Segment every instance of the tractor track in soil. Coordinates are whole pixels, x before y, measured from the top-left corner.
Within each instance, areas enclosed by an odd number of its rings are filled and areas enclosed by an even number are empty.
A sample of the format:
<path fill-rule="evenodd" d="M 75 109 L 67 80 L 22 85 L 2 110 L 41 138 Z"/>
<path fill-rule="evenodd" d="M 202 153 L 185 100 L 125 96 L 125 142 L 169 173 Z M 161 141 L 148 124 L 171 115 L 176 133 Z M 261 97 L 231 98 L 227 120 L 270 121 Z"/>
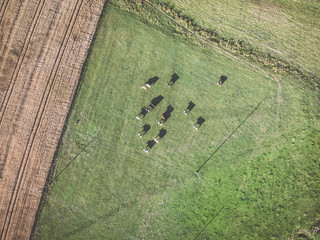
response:
<path fill-rule="evenodd" d="M 55 83 L 55 77 L 59 68 L 65 49 L 69 39 L 72 32 L 73 27 L 80 9 L 82 2 L 77 10 L 77 6 L 80 0 L 78 0 L 76 4 L 76 8 L 74 10 L 69 23 L 68 24 L 68 28 L 63 38 L 59 51 L 55 60 L 54 65 L 51 72 L 49 76 L 49 80 L 47 83 L 44 94 L 41 99 L 39 108 L 36 114 L 36 118 L 33 124 L 32 129 L 32 136 L 30 136 L 28 140 L 27 147 L 29 144 L 29 151 L 25 150 L 23 154 L 23 161 L 19 168 L 18 173 L 15 180 L 15 185 L 11 197 L 5 219 L 2 231 L 0 236 L 7 237 L 7 231 L 3 232 L 6 225 L 10 225 L 11 218 L 10 213 L 12 214 L 13 209 L 15 205 L 17 198 L 17 194 L 19 191 L 27 162 L 28 162 L 29 155 L 33 145 L 34 139 L 36 135 L 43 115 L 45 110 L 46 104 L 51 93 L 53 84 Z M 44 5 L 44 1 L 40 8 L 40 10 L 36 18 L 35 25 L 31 32 L 31 37 L 33 33 L 39 19 L 40 14 Z M 0 128 L 2 121 L 3 114 L 4 116 L 5 108 L 0 120 Z M 21 62 L 22 63 L 26 54 L 24 52 Z M 70 32 L 68 32 L 70 25 L 72 26 Z M 9 95 L 9 100 L 11 95 L 12 89 Z M 58 65 L 55 71 L 55 65 Z M 67 34 L 70 36 L 66 39 Z M 30 37 L 28 41 L 30 44 Z M 19 72 L 19 68 L 17 74 L 17 76 Z M 6 106 L 9 101 L 8 99 Z M 74 23 L 71 25 L 72 21 Z M 39 8 L 40 1 L 38 6 Z M 62 54 L 60 55 L 61 50 Z M 47 96 L 44 95 L 47 93 Z M 21 67 L 21 63 L 19 67 Z"/>
<path fill-rule="evenodd" d="M 23 50 L 22 50 L 21 54 L 20 54 L 11 78 L 10 80 L 9 87 L 4 96 L 4 98 L 0 106 L 0 127 L 1 127 L 3 116 L 6 110 L 9 101 L 17 78 L 22 64 L 26 55 L 26 53 L 30 44 L 30 41 L 33 35 L 35 29 L 39 20 L 40 15 L 42 11 L 45 0 L 42 1 L 40 1 L 37 7 L 35 15 L 33 18 L 33 23 L 36 18 L 35 24 L 31 24 L 31 25 L 29 30 L 30 34 L 24 42 Z M 39 11 L 38 10 L 41 3 L 43 3 L 42 4 Z"/>
<path fill-rule="evenodd" d="M 9 0 L 4 0 L 1 5 L 0 9 L 0 13 L 2 13 L 0 17 L 0 23 L 1 23 L 7 7 Z"/>
<path fill-rule="evenodd" d="M 49 3 L 44 0 L 35 4 L 35 0 L 28 0 L 21 8 L 25 7 L 24 12 L 16 8 L 16 13 L 10 11 L 9 1 L 2 3 L 0 10 L 0 28 L 4 28 L 2 22 L 13 17 L 11 28 L 7 29 L 1 37 L 1 41 L 7 37 L 5 41 L 6 45 L 1 49 L 4 54 L 3 62 L 0 66 L 0 79 L 5 83 L 0 90 L 0 195 L 0 239 L 28 239 L 30 234 L 45 182 L 60 135 L 77 86 L 83 63 L 85 61 L 105 0 L 94 0 L 92 4 L 88 4 L 90 0 L 74 0 L 64 1 L 54 0 Z M 18 39 L 19 27 L 15 23 L 17 19 L 23 21 L 23 17 L 16 16 L 27 12 L 29 3 L 37 6 L 31 18 L 26 17 L 25 24 L 29 24 L 22 45 L 20 38 L 17 44 L 14 39 Z M 20 43 L 20 54 L 14 47 Z M 18 0 L 12 2 L 17 4 Z"/>

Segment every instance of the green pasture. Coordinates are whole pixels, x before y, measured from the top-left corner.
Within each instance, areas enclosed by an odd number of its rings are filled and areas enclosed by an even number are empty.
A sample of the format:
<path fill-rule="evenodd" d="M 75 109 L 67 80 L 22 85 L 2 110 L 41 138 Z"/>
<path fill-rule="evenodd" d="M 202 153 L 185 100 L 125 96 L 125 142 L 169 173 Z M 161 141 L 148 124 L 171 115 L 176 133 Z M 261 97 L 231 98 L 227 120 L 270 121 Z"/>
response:
<path fill-rule="evenodd" d="M 310 237 L 319 216 L 320 204 L 320 145 L 319 94 L 304 88 L 300 81 L 288 75 L 276 75 L 247 62 L 243 59 L 232 57 L 207 46 L 198 46 L 150 23 L 135 14 L 107 5 L 92 48 L 64 136 L 56 158 L 56 168 L 50 188 L 44 199 L 44 205 L 33 239 L 195 239 L 285 239 L 300 231 L 307 231 Z M 142 107 L 148 105 L 153 98 L 161 95 L 165 98 L 141 120 L 135 119 Z M 162 127 L 168 132 L 147 154 L 141 149 L 158 134 Z M 156 122 L 170 103 L 174 109 L 171 116 L 161 128 Z M 148 91 L 140 88 L 147 80 L 156 76 L 160 78 Z M 143 138 L 139 138 L 137 133 L 145 123 L 152 127 Z M 170 89 L 166 83 L 175 72 L 180 77 Z M 206 120 L 197 132 L 192 126 L 200 116 Z M 194 109 L 186 116 L 183 111 L 191 100 L 195 105 Z M 216 83 L 222 74 L 228 78 L 220 88 Z M 200 180 L 194 173 L 210 156 L 212 156 L 199 172 Z"/>
<path fill-rule="evenodd" d="M 230 0 L 226 1 L 212 0 L 200 0 L 196 1 L 178 0 L 148 0 L 158 7 L 165 5 L 172 9 L 201 28 L 218 33 L 221 37 L 236 41 L 241 41 L 252 46 L 252 48 L 285 61 L 292 65 L 297 67 L 304 71 L 308 71 L 319 76 L 320 66 L 319 54 L 320 50 L 319 40 L 320 32 L 320 6 L 319 1 L 306 0 L 296 1 L 281 0 L 247 1 Z"/>

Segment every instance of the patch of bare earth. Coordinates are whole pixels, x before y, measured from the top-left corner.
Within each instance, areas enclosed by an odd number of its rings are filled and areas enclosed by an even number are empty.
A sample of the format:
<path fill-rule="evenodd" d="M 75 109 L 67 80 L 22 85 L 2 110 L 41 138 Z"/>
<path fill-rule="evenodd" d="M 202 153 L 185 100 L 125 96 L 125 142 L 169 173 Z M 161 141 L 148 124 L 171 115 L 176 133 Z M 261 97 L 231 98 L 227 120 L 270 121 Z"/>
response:
<path fill-rule="evenodd" d="M 75 93 L 82 67 L 84 63 L 102 10 L 106 0 L 3 0 L 0 4 L 0 239 L 29 239 L 35 217 L 48 173 L 62 130 L 64 123 Z"/>

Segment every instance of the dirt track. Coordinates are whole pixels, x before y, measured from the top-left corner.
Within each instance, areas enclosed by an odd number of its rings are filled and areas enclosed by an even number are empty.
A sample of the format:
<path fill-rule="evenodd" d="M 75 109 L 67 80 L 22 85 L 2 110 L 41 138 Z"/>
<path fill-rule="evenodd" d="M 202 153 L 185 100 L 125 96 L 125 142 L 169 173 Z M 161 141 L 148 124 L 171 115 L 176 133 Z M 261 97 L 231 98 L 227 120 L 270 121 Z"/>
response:
<path fill-rule="evenodd" d="M 0 4 L 0 239 L 29 239 L 35 216 L 47 176 L 58 141 L 77 86 L 82 67 L 87 55 L 105 0 L 3 0 Z"/>

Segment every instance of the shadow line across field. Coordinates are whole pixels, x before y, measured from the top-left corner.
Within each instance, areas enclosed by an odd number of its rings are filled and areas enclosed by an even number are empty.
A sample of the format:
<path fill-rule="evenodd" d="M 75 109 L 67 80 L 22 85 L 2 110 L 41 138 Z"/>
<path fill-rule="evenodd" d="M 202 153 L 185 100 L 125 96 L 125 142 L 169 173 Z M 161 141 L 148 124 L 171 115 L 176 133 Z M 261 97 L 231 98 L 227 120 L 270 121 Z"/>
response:
<path fill-rule="evenodd" d="M 254 108 L 248 116 L 234 129 L 231 133 L 219 146 L 209 157 L 196 171 L 195 170 L 197 177 L 199 172 L 205 165 L 218 151 L 229 139 L 239 128 L 243 125 L 254 112 L 258 109 L 265 98 L 264 99 L 260 101 L 258 105 Z"/>

